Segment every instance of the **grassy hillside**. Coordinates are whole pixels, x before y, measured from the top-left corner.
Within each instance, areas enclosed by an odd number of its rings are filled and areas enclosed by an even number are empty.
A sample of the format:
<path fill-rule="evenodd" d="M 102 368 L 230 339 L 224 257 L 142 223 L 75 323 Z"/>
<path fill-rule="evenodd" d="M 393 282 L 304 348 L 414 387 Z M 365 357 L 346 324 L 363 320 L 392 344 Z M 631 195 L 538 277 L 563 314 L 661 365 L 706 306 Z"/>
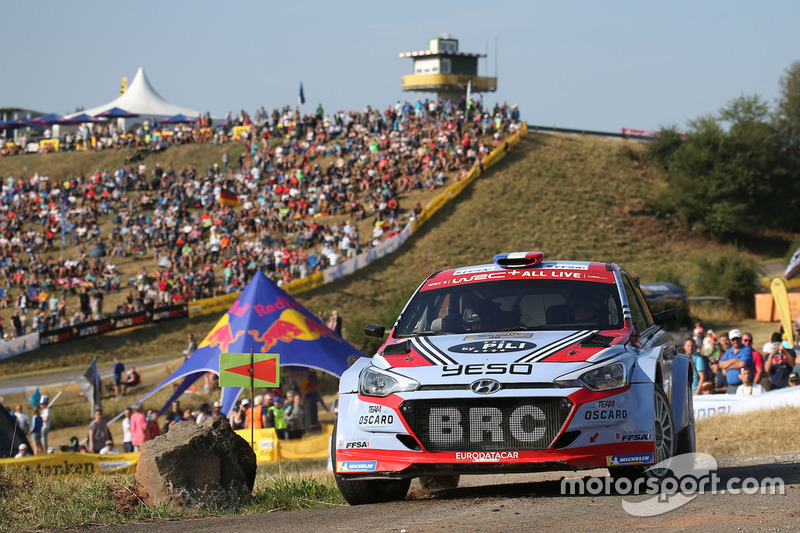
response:
<path fill-rule="evenodd" d="M 509 155 L 440 212 L 398 252 L 345 279 L 299 296 L 298 300 L 315 313 L 338 309 L 344 320 L 345 337 L 366 352 L 375 347 L 360 333 L 367 322 L 390 326 L 408 296 L 428 274 L 445 267 L 490 261 L 493 255 L 502 251 L 542 250 L 549 259 L 616 261 L 644 280 L 692 279 L 695 257 L 717 253 L 732 245 L 724 245 L 691 233 L 671 221 L 653 218 L 647 211 L 646 204 L 656 200 L 666 186 L 662 176 L 643 159 L 643 144 L 585 137 L 529 134 Z M 191 332 L 202 338 L 219 317 L 210 316 L 56 346 L 22 357 L 0 362 L 0 372 L 4 375 L 33 372 L 48 367 L 81 368 L 95 353 L 100 361 L 109 361 L 117 353 L 132 361 L 178 355 L 185 345 L 186 333 Z M 176 151 L 174 164 L 181 165 L 193 159 L 198 167 L 218 160 L 221 147 L 190 147 L 197 152 L 183 154 Z M 788 245 L 784 239 L 773 239 L 751 256 L 760 261 L 781 256 Z M 37 158 L 48 159 L 58 154 L 42 156 L 27 156 L 0 161 L 0 175 L 8 175 L 7 165 L 25 160 L 30 172 Z M 71 156 L 87 156 L 82 168 L 93 168 L 89 154 L 64 154 Z M 406 201 L 413 206 L 417 199 L 413 197 Z"/>

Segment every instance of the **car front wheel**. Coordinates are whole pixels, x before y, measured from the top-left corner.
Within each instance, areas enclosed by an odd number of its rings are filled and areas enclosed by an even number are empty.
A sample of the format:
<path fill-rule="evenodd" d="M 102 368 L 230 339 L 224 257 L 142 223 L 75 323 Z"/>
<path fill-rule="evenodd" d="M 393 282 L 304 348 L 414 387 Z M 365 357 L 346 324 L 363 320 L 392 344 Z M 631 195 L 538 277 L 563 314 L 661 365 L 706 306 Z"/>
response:
<path fill-rule="evenodd" d="M 337 487 L 349 505 L 357 505 L 388 502 L 404 499 L 408 492 L 411 482 L 411 478 L 398 480 L 388 479 L 368 480 L 350 479 L 345 475 L 336 473 L 336 445 L 337 425 L 335 422 L 331 440 L 331 460 L 334 470 L 334 476 Z"/>

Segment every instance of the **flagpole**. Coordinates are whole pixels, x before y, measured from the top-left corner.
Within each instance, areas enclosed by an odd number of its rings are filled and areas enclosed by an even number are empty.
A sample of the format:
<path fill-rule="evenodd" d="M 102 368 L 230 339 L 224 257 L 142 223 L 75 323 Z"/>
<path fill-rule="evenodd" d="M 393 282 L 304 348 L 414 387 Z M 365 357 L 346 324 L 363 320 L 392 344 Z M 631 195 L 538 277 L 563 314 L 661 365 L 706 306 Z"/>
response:
<path fill-rule="evenodd" d="M 250 443 L 253 450 L 254 448 L 254 434 L 255 414 L 256 412 L 254 402 L 254 352 L 252 347 L 251 349 L 250 366 L 248 370 L 250 374 L 250 378 L 251 405 L 252 412 L 251 419 L 251 439 Z"/>

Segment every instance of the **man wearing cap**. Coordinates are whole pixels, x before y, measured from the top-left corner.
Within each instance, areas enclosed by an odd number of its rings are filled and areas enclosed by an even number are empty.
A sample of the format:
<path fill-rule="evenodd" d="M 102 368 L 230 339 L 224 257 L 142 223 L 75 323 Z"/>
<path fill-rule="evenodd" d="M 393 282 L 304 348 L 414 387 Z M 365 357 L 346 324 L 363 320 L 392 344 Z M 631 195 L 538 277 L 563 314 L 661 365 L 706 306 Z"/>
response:
<path fill-rule="evenodd" d="M 212 406 L 211 416 L 213 417 L 220 416 L 221 414 L 221 409 L 222 405 L 219 401 L 215 401 Z"/>
<path fill-rule="evenodd" d="M 246 410 L 245 417 L 245 428 L 262 429 L 262 409 L 263 395 L 257 395 L 254 399 L 254 405 Z"/>
<path fill-rule="evenodd" d="M 720 359 L 720 369 L 726 373 L 726 378 L 728 385 L 727 394 L 736 394 L 737 387 L 742 384 L 742 380 L 740 376 L 740 370 L 745 367 L 749 369 L 752 376 L 753 368 L 752 349 L 742 344 L 742 333 L 737 329 L 731 329 L 728 335 L 732 344 L 731 348 L 728 348 Z"/>
<path fill-rule="evenodd" d="M 24 457 L 29 456 L 28 448 L 27 444 L 23 443 L 21 444 L 20 444 L 18 448 L 18 453 L 13 457 L 16 458 L 20 458 Z"/>
<path fill-rule="evenodd" d="M 288 425 L 286 421 L 283 407 L 284 399 L 278 395 L 274 399 L 274 405 L 268 409 L 267 420 L 267 427 L 274 427 L 279 438 L 286 438 L 288 435 L 287 429 Z"/>
<path fill-rule="evenodd" d="M 114 447 L 113 440 L 107 439 L 104 446 L 99 453 L 102 454 L 118 454 L 120 453 L 118 449 Z"/>

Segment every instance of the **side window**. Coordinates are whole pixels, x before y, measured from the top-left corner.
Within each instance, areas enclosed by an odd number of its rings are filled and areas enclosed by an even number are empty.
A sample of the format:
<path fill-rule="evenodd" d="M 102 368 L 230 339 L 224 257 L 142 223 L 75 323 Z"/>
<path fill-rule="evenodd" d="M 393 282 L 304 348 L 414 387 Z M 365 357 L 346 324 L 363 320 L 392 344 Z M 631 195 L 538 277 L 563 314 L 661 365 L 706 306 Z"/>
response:
<path fill-rule="evenodd" d="M 632 319 L 637 332 L 642 332 L 652 325 L 652 322 L 649 313 L 639 290 L 635 286 L 628 276 L 624 275 L 622 277 L 625 290 L 631 310 Z"/>

